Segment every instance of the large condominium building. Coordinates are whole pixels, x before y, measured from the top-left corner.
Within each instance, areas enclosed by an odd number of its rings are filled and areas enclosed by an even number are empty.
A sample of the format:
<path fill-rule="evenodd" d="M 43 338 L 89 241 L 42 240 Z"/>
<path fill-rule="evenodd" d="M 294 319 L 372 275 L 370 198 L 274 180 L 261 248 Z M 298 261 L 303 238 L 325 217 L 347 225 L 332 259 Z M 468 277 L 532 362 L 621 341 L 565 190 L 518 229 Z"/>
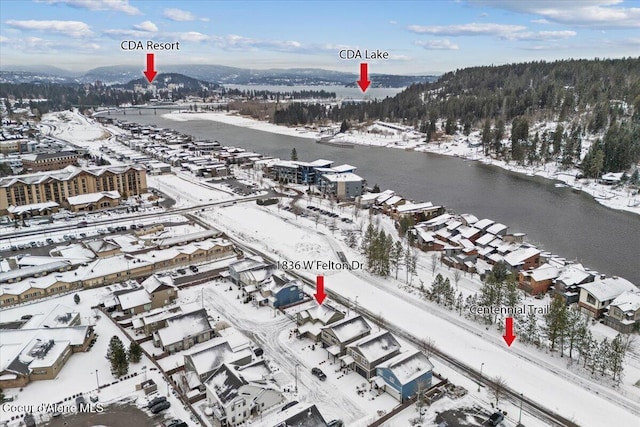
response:
<path fill-rule="evenodd" d="M 48 153 L 28 154 L 23 156 L 22 159 L 24 170 L 28 172 L 51 171 L 62 169 L 70 165 L 77 165 L 78 158 L 78 154 L 73 152 L 64 151 L 60 152 Z"/>
<path fill-rule="evenodd" d="M 81 195 L 109 191 L 116 191 L 124 198 L 131 196 L 138 195 L 147 191 L 146 171 L 143 166 L 136 165 L 132 166 L 114 166 L 82 168 L 74 166 L 69 166 L 60 170 L 5 177 L 0 179 L 0 214 L 5 214 L 10 206 L 20 206 L 50 202 L 55 202 L 61 205 L 67 205 L 68 198 Z"/>

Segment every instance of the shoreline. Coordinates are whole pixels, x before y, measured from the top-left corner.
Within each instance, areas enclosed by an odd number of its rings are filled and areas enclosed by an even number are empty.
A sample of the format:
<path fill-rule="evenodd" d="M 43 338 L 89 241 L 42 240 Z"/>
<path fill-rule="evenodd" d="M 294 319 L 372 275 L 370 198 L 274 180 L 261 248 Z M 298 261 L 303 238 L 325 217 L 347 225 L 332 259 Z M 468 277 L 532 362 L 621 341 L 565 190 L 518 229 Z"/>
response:
<path fill-rule="evenodd" d="M 570 188 L 574 191 L 580 191 L 590 196 L 598 203 L 608 208 L 640 215 L 640 200 L 638 196 L 633 197 L 635 203 L 629 207 L 632 197 L 625 189 L 615 189 L 611 186 L 596 183 L 592 180 L 576 180 L 575 175 L 579 172 L 575 169 L 561 170 L 552 162 L 539 167 L 525 167 L 509 164 L 502 160 L 497 160 L 481 154 L 481 147 L 472 148 L 465 143 L 450 141 L 438 143 L 421 141 L 420 134 L 416 132 L 404 134 L 409 136 L 397 136 L 374 133 L 352 132 L 340 134 L 333 138 L 335 142 L 366 146 L 373 146 L 423 152 L 461 158 L 466 161 L 479 161 L 485 164 L 495 166 L 507 171 L 533 177 L 539 177 L 556 182 L 557 187 L 561 186 Z M 282 135 L 313 139 L 321 137 L 318 132 L 302 128 L 291 128 L 225 112 L 189 112 L 173 111 L 162 115 L 164 119 L 182 122 L 193 120 L 207 120 Z"/>

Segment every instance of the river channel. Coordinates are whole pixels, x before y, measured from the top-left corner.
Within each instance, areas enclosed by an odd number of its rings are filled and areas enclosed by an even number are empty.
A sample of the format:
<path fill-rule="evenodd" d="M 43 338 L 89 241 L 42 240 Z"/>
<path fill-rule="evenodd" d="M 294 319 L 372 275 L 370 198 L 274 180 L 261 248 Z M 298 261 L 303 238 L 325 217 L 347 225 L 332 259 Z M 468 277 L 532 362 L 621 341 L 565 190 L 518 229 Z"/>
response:
<path fill-rule="evenodd" d="M 640 216 L 603 207 L 585 193 L 577 193 L 568 188 L 556 188 L 553 181 L 509 172 L 494 166 L 441 155 L 375 147 L 357 146 L 351 149 L 318 144 L 312 139 L 281 135 L 204 120 L 180 122 L 165 119 L 159 114 L 143 110 L 141 114 L 129 113 L 125 116 L 111 112 L 110 117 L 173 129 L 199 138 L 219 141 L 222 145 L 231 145 L 288 160 L 292 148 L 296 148 L 300 160 L 311 161 L 319 158 L 333 160 L 335 165 L 346 163 L 356 166 L 358 174 L 365 178 L 370 186 L 378 184 L 382 190 L 389 188 L 409 199 L 443 205 L 459 213 L 472 213 L 481 219 L 487 217 L 509 226 L 509 232 L 527 232 L 527 239 L 542 248 L 571 260 L 582 262 L 585 266 L 610 275 L 620 275 L 640 286 Z"/>

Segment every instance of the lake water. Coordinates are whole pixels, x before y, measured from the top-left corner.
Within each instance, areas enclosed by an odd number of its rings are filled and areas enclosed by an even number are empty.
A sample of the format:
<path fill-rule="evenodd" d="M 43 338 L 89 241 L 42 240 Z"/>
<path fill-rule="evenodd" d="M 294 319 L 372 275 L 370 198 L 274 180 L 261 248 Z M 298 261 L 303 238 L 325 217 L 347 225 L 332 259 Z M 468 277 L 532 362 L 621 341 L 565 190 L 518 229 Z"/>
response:
<path fill-rule="evenodd" d="M 111 117 L 169 128 L 204 139 L 216 140 L 225 145 L 236 146 L 288 160 L 292 148 L 296 148 L 300 159 L 310 161 L 320 158 L 334 160 L 336 164 L 347 163 L 357 167 L 357 173 L 366 179 L 370 187 L 377 183 L 382 190 L 390 188 L 407 198 L 442 205 L 459 213 L 472 213 L 481 219 L 487 217 L 506 224 L 512 232 L 527 232 L 528 240 L 547 250 L 571 260 L 576 260 L 603 273 L 622 276 L 640 286 L 640 216 L 603 207 L 583 193 L 577 193 L 568 188 L 556 188 L 553 181 L 512 173 L 496 167 L 452 157 L 394 149 L 360 146 L 350 149 L 318 144 L 312 139 L 280 135 L 203 120 L 180 122 L 165 119 L 151 111 L 142 111 L 142 114 L 130 113 L 125 116 L 111 113 Z"/>

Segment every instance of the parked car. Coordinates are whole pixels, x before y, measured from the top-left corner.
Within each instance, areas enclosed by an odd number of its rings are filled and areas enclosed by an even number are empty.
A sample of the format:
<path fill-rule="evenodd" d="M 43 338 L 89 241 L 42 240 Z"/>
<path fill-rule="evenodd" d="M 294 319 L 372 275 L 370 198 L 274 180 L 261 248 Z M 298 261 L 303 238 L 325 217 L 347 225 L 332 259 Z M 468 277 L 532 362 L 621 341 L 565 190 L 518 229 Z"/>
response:
<path fill-rule="evenodd" d="M 263 349 L 258 347 L 258 348 L 253 349 L 254 354 L 258 357 L 262 356 L 264 354 L 264 350 Z"/>
<path fill-rule="evenodd" d="M 48 245 L 50 245 L 54 243 L 54 240 L 51 238 L 47 238 L 46 241 Z"/>
<path fill-rule="evenodd" d="M 313 367 L 311 373 L 312 371 L 312 374 L 322 381 L 326 380 L 326 376 L 322 370 L 316 367 Z"/>
<path fill-rule="evenodd" d="M 193 273 L 197 273 L 199 271 L 197 266 L 193 265 L 189 266 L 189 268 Z"/>
<path fill-rule="evenodd" d="M 281 409 L 281 411 L 283 411 L 292 407 L 299 403 L 298 402 L 294 400 L 284 405 Z"/>
<path fill-rule="evenodd" d="M 180 268 L 176 270 L 177 272 L 178 273 L 183 275 L 186 274 L 186 270 L 184 268 Z"/>
<path fill-rule="evenodd" d="M 333 419 L 335 420 L 331 420 L 327 425 L 329 427 L 344 427 L 344 423 L 342 420 L 338 419 Z"/>
<path fill-rule="evenodd" d="M 489 417 L 488 424 L 492 426 L 498 426 L 504 419 L 504 414 L 499 411 L 494 413 Z"/>
<path fill-rule="evenodd" d="M 188 424 L 185 422 L 181 420 L 177 419 L 174 419 L 169 421 L 164 424 L 165 427 L 188 427 Z"/>
<path fill-rule="evenodd" d="M 151 408 L 156 405 L 167 400 L 165 396 L 157 396 L 148 403 L 147 408 Z"/>
<path fill-rule="evenodd" d="M 165 401 L 159 403 L 155 405 L 150 408 L 151 413 L 156 414 L 163 411 L 167 409 L 171 406 L 170 402 L 169 402 L 165 400 Z"/>

